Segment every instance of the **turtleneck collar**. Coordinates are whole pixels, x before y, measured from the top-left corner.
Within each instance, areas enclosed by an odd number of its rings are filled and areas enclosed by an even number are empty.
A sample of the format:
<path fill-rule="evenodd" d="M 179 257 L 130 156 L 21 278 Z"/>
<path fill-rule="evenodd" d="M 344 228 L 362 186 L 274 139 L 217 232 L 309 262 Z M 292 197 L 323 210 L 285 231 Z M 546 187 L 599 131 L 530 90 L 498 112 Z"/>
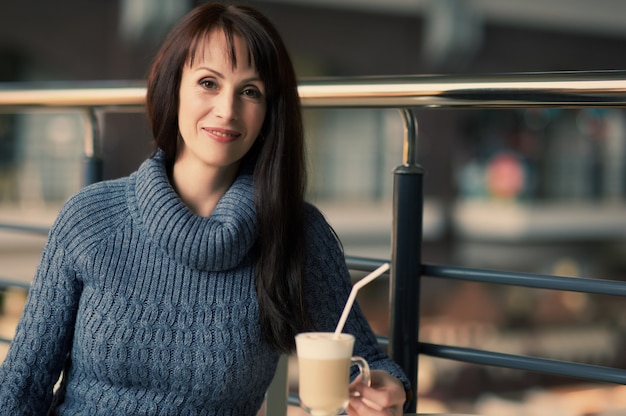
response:
<path fill-rule="evenodd" d="M 210 217 L 203 217 L 195 214 L 184 204 L 169 182 L 162 152 L 157 152 L 156 155 L 146 160 L 130 178 L 129 196 L 131 211 L 135 211 L 138 219 L 142 223 L 155 245 L 159 246 L 168 256 L 177 262 L 196 269 L 206 271 L 218 271 L 231 269 L 241 263 L 253 245 L 256 233 L 256 217 L 254 205 L 253 180 L 250 174 L 240 173 L 230 188 L 220 200 Z"/>

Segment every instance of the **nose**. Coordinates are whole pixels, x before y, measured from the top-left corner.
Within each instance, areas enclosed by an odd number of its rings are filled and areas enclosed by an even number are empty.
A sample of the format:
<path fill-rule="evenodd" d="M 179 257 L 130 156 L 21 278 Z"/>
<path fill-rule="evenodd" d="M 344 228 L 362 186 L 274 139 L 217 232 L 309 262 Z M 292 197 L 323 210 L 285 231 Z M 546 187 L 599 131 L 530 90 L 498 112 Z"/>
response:
<path fill-rule="evenodd" d="M 226 91 L 222 91 L 215 97 L 214 106 L 214 110 L 217 116 L 226 120 L 232 120 L 236 119 L 238 111 L 238 107 L 237 98 L 234 93 Z"/>

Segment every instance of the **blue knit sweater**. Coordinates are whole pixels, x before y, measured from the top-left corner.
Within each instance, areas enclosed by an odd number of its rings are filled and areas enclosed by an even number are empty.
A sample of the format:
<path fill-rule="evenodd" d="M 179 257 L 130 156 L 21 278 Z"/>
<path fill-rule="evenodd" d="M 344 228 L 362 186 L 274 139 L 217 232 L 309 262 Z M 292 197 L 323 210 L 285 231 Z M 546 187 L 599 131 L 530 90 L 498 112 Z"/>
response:
<path fill-rule="evenodd" d="M 254 283 L 254 262 L 250 252 L 256 234 L 252 176 L 241 173 L 208 218 L 197 216 L 184 205 L 170 185 L 160 156 L 146 160 L 130 177 L 89 185 L 68 200 L 53 226 L 8 356 L 0 369 L 0 415 L 45 415 L 51 405 L 54 385 L 70 354 L 65 399 L 57 408 L 57 415 L 221 415 L 256 415 L 276 367 L 279 354 L 264 341 L 259 327 L 258 306 Z M 325 219 L 318 210 L 307 204 L 306 223 L 309 253 L 305 287 L 314 320 L 320 330 L 334 330 L 351 287 L 343 255 Z M 384 369 L 407 383 L 400 369 L 376 348 L 376 340 L 357 305 L 344 329 L 357 337 L 355 353 L 364 356 L 374 369 Z"/>

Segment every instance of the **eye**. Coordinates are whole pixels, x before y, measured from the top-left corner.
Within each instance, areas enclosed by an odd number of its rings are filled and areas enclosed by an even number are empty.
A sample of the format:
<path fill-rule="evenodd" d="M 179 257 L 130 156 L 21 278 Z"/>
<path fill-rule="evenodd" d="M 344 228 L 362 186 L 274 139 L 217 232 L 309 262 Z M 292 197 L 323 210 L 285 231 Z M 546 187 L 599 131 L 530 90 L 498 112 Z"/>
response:
<path fill-rule="evenodd" d="M 217 84 L 213 79 L 209 79 L 205 78 L 201 80 L 200 80 L 199 84 L 203 87 L 209 89 L 213 89 L 217 88 Z"/>
<path fill-rule="evenodd" d="M 243 95 L 249 98 L 257 99 L 261 99 L 263 96 L 262 92 L 256 87 L 247 87 L 243 89 L 242 94 Z"/>

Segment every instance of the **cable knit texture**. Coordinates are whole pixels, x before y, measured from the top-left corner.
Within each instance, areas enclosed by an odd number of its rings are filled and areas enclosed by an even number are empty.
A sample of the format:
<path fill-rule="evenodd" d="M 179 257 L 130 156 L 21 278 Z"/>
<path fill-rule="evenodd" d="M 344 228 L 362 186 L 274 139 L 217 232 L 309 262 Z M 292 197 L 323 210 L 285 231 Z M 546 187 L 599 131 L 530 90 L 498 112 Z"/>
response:
<path fill-rule="evenodd" d="M 138 171 L 127 177 L 86 187 L 67 201 L 51 231 L 8 357 L 0 368 L 0 415 L 45 415 L 51 406 L 54 385 L 70 354 L 65 397 L 56 410 L 58 415 L 188 415 L 253 416 L 259 409 L 276 367 L 278 356 L 262 338 L 258 321 L 258 306 L 254 283 L 254 262 L 249 253 L 255 238 L 255 217 L 252 176 L 241 173 L 208 218 L 197 216 L 186 207 L 169 184 L 162 159 L 159 155 L 144 162 Z M 351 287 L 341 250 L 321 212 L 307 204 L 306 219 L 309 255 L 305 287 L 316 325 L 321 330 L 333 331 Z M 344 328 L 358 337 L 354 352 L 367 358 L 372 368 L 385 369 L 408 383 L 398 367 L 377 349 L 375 338 L 357 305 Z"/>

